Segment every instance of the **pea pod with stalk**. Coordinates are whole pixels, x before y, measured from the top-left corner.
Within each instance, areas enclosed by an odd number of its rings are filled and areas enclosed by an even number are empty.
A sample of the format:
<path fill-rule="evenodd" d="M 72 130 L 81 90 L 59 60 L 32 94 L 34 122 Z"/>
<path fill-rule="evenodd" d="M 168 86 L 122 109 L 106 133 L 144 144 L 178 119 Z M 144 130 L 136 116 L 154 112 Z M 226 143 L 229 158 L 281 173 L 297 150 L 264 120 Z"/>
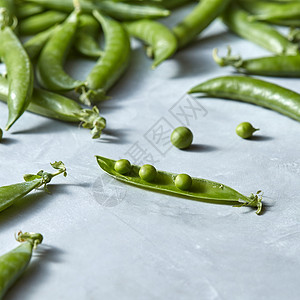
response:
<path fill-rule="evenodd" d="M 67 18 L 67 14 L 62 12 L 54 11 L 49 11 L 43 12 L 39 14 L 32 16 L 20 21 L 18 25 L 20 35 L 33 35 L 41 32 L 53 26 L 62 22 Z"/>
<path fill-rule="evenodd" d="M 33 190 L 43 186 L 47 192 L 47 187 L 46 185 L 50 182 L 52 178 L 60 174 L 67 175 L 65 165 L 61 161 L 52 163 L 51 164 L 52 167 L 58 171 L 54 173 L 49 173 L 42 170 L 36 174 L 24 174 L 24 182 L 0 187 L 0 212 L 1 212 L 17 202 L 20 198 L 21 199 Z"/>
<path fill-rule="evenodd" d="M 37 65 L 37 78 L 41 86 L 52 91 L 59 91 L 61 92 L 73 90 L 83 85 L 82 81 L 74 79 L 63 70 L 63 65 L 73 43 L 75 38 L 78 24 L 78 18 L 80 10 L 77 6 L 75 9 L 66 20 L 50 38 L 42 50 L 39 57 Z"/>
<path fill-rule="evenodd" d="M 188 93 L 200 93 L 208 96 L 229 99 L 250 103 L 271 109 L 296 120 L 300 122 L 300 94 L 288 89 L 272 83 L 251 77 L 243 76 L 223 76 L 221 77 L 213 78 L 197 85 L 188 91 Z"/>
<path fill-rule="evenodd" d="M 21 276 L 24 272 L 30 262 L 32 255 L 33 250 L 40 244 L 42 243 L 43 237 L 40 233 L 34 233 L 24 232 L 24 233 L 20 231 L 16 236 L 16 240 L 21 243 L 18 247 L 5 254 L 0 257 L 0 299 L 2 299 L 6 293 Z"/>
<path fill-rule="evenodd" d="M 230 0 L 202 0 L 197 5 L 192 11 L 189 15 L 188 15 L 172 29 L 177 38 L 179 49 L 185 46 L 189 43 L 219 16 L 230 2 Z"/>
<path fill-rule="evenodd" d="M 216 63 L 217 63 L 222 67 L 229 66 L 233 66 L 237 71 L 241 73 L 258 75 L 265 76 L 290 77 L 300 77 L 300 55 L 281 55 L 256 58 L 244 60 L 239 56 L 235 56 L 231 55 L 231 49 L 232 48 L 228 47 L 228 54 L 224 57 L 219 57 L 217 53 L 217 49 L 214 49 L 213 53 L 213 57 Z"/>
<path fill-rule="evenodd" d="M 40 89 L 34 88 L 30 103 L 27 110 L 36 114 L 66 122 L 72 122 L 76 123 L 80 122 L 83 128 L 91 129 L 92 138 L 95 139 L 100 137 L 103 130 L 106 126 L 106 120 L 99 115 L 99 111 L 97 107 L 93 107 L 93 109 L 85 109 L 80 106 L 77 102 L 64 96 L 55 93 Z M 7 102 L 8 92 L 8 81 L 4 77 L 0 76 L 0 100 Z"/>
<path fill-rule="evenodd" d="M 88 105 L 95 103 L 107 98 L 106 93 L 117 81 L 122 76 L 129 64 L 130 54 L 131 50 L 129 37 L 126 31 L 120 23 L 107 16 L 105 16 L 97 11 L 92 12 L 95 17 L 100 23 L 104 32 L 105 44 L 104 51 L 87 77 L 85 86 L 76 89 L 81 93 L 80 98 L 81 102 Z"/>
<path fill-rule="evenodd" d="M 181 190 L 181 185 L 175 184 L 177 174 L 175 174 L 163 171 L 156 171 L 155 176 L 152 176 L 150 182 L 142 179 L 139 174 L 141 169 L 141 167 L 137 165 L 132 165 L 129 172 L 122 174 L 116 171 L 115 168 L 116 161 L 111 159 L 100 156 L 96 156 L 97 161 L 101 169 L 106 173 L 116 179 L 128 184 L 142 188 L 148 189 L 157 192 L 166 193 L 171 195 L 185 198 L 193 200 L 201 201 L 219 204 L 227 204 L 235 206 L 248 206 L 257 208 L 257 214 L 261 213 L 262 207 L 261 198 L 256 194 L 249 197 L 243 195 L 228 186 L 208 180 L 199 178 L 191 178 L 191 184 L 188 190 L 185 189 Z M 182 184 L 182 186 L 187 186 L 186 184 Z"/>
<path fill-rule="evenodd" d="M 8 103 L 9 114 L 6 126 L 7 131 L 21 116 L 29 105 L 33 87 L 33 69 L 29 58 L 24 48 L 12 29 L 9 25 L 9 14 L 5 8 L 0 8 L 0 59 L 6 66 L 7 75 L 9 84 L 8 97 L 7 103 Z"/>
<path fill-rule="evenodd" d="M 75 49 L 81 54 L 88 57 L 95 58 L 99 58 L 103 54 L 103 50 L 100 48 L 99 43 L 100 24 L 94 17 L 88 14 L 82 14 L 79 18 L 79 23 L 76 35 L 76 43 L 74 43 Z"/>
<path fill-rule="evenodd" d="M 281 34 L 274 28 L 270 25 L 266 23 L 258 21 L 249 21 L 249 14 L 239 6 L 234 3 L 229 5 L 222 15 L 222 19 L 226 26 L 232 31 L 238 35 L 248 40 L 253 42 L 275 54 L 280 55 L 295 55 L 299 53 L 298 46 L 294 44 Z"/>
<path fill-rule="evenodd" d="M 148 19 L 165 17 L 169 16 L 170 12 L 169 10 L 153 5 L 143 5 L 132 3 L 119 2 L 107 1 L 88 1 L 80 0 L 80 6 L 83 13 L 92 13 L 93 10 L 98 10 L 107 15 L 113 18 L 117 19 L 121 21 L 129 21 L 147 18 Z M 70 13 L 73 9 L 73 0 L 50 0 L 25 0 L 28 2 L 37 4 L 46 8 Z"/>
<path fill-rule="evenodd" d="M 145 19 L 132 22 L 127 22 L 123 24 L 131 36 L 138 38 L 145 42 L 148 46 L 147 47 L 147 53 L 150 57 L 154 57 L 154 61 L 152 65 L 152 69 L 156 67 L 162 62 L 173 55 L 177 49 L 177 40 L 175 36 L 171 30 L 166 26 L 156 21 L 150 20 Z"/>

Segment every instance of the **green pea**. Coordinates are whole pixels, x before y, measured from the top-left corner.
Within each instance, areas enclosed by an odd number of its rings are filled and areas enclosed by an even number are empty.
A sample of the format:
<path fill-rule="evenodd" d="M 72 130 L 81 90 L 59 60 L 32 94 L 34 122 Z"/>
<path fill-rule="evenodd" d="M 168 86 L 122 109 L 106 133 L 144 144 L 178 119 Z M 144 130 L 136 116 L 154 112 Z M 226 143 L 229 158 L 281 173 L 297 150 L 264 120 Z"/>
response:
<path fill-rule="evenodd" d="M 255 128 L 248 122 L 242 122 L 236 127 L 236 131 L 237 135 L 241 137 L 242 138 L 247 139 L 251 137 L 255 131 L 260 130 Z"/>
<path fill-rule="evenodd" d="M 139 176 L 144 180 L 148 182 L 150 182 L 154 181 L 157 172 L 155 167 L 151 165 L 147 164 L 141 167 L 139 171 Z"/>
<path fill-rule="evenodd" d="M 180 174 L 176 176 L 175 181 L 175 185 L 178 189 L 186 191 L 189 190 L 192 184 L 192 179 L 189 175 L 185 174 Z"/>
<path fill-rule="evenodd" d="M 1 141 L 3 136 L 3 132 L 1 128 L 0 129 L 0 143 Z"/>
<path fill-rule="evenodd" d="M 191 144 L 193 140 L 193 135 L 189 128 L 183 127 L 178 127 L 172 132 L 171 137 L 171 141 L 174 146 L 180 149 L 184 149 L 188 148 Z"/>
<path fill-rule="evenodd" d="M 131 166 L 130 162 L 126 159 L 121 159 L 117 161 L 116 162 L 114 166 L 115 171 L 121 174 L 125 174 L 129 172 L 131 170 Z"/>

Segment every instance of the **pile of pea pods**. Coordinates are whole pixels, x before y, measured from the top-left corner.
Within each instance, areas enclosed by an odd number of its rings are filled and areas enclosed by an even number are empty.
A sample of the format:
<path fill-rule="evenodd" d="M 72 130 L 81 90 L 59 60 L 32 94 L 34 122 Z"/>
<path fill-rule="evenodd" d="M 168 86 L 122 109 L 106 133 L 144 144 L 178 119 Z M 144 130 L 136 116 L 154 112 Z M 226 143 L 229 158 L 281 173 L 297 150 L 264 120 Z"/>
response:
<path fill-rule="evenodd" d="M 203 0 L 199 1 L 187 0 L 142 0 L 138 1 L 106 0 L 0 0 L 0 61 L 6 65 L 6 74 L 0 75 L 0 100 L 7 102 L 8 118 L 5 128 L 8 131 L 26 110 L 37 114 L 67 122 L 80 122 L 84 128 L 90 129 L 93 138 L 99 138 L 106 125 L 106 120 L 99 113 L 99 102 L 108 98 L 109 89 L 117 84 L 126 71 L 130 62 L 131 50 L 130 37 L 134 37 L 142 41 L 146 46 L 146 53 L 153 61 L 152 65 L 153 69 L 195 40 L 216 18 L 220 18 L 230 31 L 262 47 L 271 52 L 270 56 L 251 59 L 243 59 L 238 55 L 232 55 L 229 47 L 227 57 L 219 57 L 217 48 L 212 51 L 213 59 L 222 67 L 231 66 L 240 74 L 209 79 L 190 89 L 187 93 L 199 93 L 211 96 L 239 100 L 270 108 L 300 122 L 300 95 L 283 87 L 247 75 L 290 77 L 300 77 L 300 0 Z M 133 166 L 126 160 L 116 161 L 98 156 L 96 161 L 104 171 L 115 178 L 133 185 L 189 198 L 208 199 L 212 202 L 221 201 L 238 206 L 248 205 L 257 208 L 257 213 L 261 211 L 261 199 L 258 194 L 247 197 L 224 185 L 203 179 L 192 178 L 186 174 L 174 174 L 157 170 L 152 166 Z M 43 239 L 41 234 L 20 232 L 17 237 L 17 241 L 22 242 L 21 246 L 0 257 L 0 299 L 24 271 L 30 260 L 32 251 Z M 24 182 L 0 188 L 0 212 L 7 208 L 36 188 L 47 185 L 52 178 L 60 174 L 66 175 L 66 168 L 62 162 L 56 162 L 50 165 L 57 171 L 53 174 L 41 171 L 36 174 L 28 174 L 24 176 Z M 66 71 L 64 66 L 72 50 L 82 57 L 93 58 L 97 61 L 84 81 L 72 78 Z M 176 9 L 193 2 L 190 12 L 171 29 L 158 20 L 167 17 Z M 286 37 L 277 30 L 277 25 L 291 27 L 290 32 Z M 205 195 L 197 192 L 204 184 L 208 187 Z M 100 46 L 99 39 L 103 33 L 104 47 Z M 73 92 L 74 100 L 66 96 L 66 92 Z M 250 127 L 251 134 L 257 129 Z M 27 37 L 25 42 L 21 42 L 22 37 Z M 3 133 L 0 128 L 0 142 Z"/>

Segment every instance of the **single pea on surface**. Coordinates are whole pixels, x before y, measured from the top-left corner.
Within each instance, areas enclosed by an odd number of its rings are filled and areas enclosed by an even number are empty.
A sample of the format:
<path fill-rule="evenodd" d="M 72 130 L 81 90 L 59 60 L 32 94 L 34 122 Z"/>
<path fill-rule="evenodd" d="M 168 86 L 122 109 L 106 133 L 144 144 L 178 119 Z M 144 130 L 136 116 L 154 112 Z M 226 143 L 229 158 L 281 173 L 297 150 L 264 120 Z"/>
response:
<path fill-rule="evenodd" d="M 192 179 L 189 175 L 185 174 L 180 174 L 176 176 L 175 181 L 175 185 L 178 189 L 186 191 L 189 190 L 192 184 Z"/>
<path fill-rule="evenodd" d="M 185 149 L 189 147 L 192 143 L 193 139 L 193 134 L 190 129 L 189 129 L 186 127 L 178 127 L 172 132 L 170 140 L 172 144 L 176 147 L 180 149 Z"/>
<path fill-rule="evenodd" d="M 121 174 L 125 174 L 129 172 L 131 170 L 131 166 L 130 162 L 126 159 L 121 159 L 117 161 L 116 162 L 114 166 L 115 171 Z"/>
<path fill-rule="evenodd" d="M 254 132 L 260 130 L 255 128 L 248 122 L 241 122 L 236 128 L 236 134 L 242 138 L 244 139 L 248 139 L 248 138 L 252 137 L 252 136 Z"/>
<path fill-rule="evenodd" d="M 0 143 L 1 141 L 3 136 L 3 132 L 1 128 L 0 129 Z"/>
<path fill-rule="evenodd" d="M 156 176 L 157 172 L 155 167 L 149 164 L 146 164 L 142 166 L 139 171 L 139 176 L 144 180 L 148 182 L 153 182 Z"/>

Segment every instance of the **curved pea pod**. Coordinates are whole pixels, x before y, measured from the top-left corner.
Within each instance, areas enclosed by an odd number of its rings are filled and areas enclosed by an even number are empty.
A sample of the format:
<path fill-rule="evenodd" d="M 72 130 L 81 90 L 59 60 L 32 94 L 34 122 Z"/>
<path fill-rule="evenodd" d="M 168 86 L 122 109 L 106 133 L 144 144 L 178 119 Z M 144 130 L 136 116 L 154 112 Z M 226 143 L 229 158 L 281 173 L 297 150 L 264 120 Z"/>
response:
<path fill-rule="evenodd" d="M 0 299 L 2 299 L 9 288 L 11 288 L 13 285 L 24 272 L 30 262 L 32 255 L 33 249 L 37 248 L 37 245 L 42 243 L 43 237 L 40 233 L 34 233 L 24 232 L 26 233 L 19 232 L 16 238 L 17 241 L 21 243 L 18 247 L 5 254 L 0 257 Z"/>
<path fill-rule="evenodd" d="M 197 5 L 192 11 L 189 15 L 188 15 L 172 29 L 178 41 L 178 44 L 180 48 L 185 46 L 189 43 L 209 25 L 213 21 L 219 16 L 226 7 L 231 0 L 202 0 Z"/>
<path fill-rule="evenodd" d="M 99 43 L 100 24 L 92 15 L 84 14 L 79 16 L 79 25 L 77 30 L 76 39 L 76 43 L 74 43 L 75 49 L 81 54 L 88 57 L 95 58 L 99 58 L 103 54 L 103 50 L 100 48 Z"/>
<path fill-rule="evenodd" d="M 265 107 L 280 113 L 296 120 L 300 122 L 300 94 L 272 83 L 250 77 L 242 76 L 224 76 L 211 79 L 200 84 L 192 88 L 188 93 L 201 93 L 209 96 L 228 99 L 236 100 L 250 103 Z"/>
<path fill-rule="evenodd" d="M 6 66 L 7 75 L 9 83 L 8 104 L 9 114 L 6 129 L 7 130 L 15 123 L 28 107 L 33 88 L 33 69 L 29 58 L 24 48 L 21 43 L 7 23 L 9 21 L 6 9 L 0 8 L 0 59 Z"/>
<path fill-rule="evenodd" d="M 42 50 L 37 63 L 37 78 L 42 87 L 54 91 L 59 91 L 61 92 L 73 90 L 84 84 L 80 80 L 76 80 L 70 76 L 64 71 L 63 66 L 66 58 L 74 41 L 75 36 L 78 24 L 78 17 L 79 11 L 75 10 L 51 37 Z"/>
<path fill-rule="evenodd" d="M 144 5 L 120 2 L 108 1 L 89 1 L 79 0 L 81 11 L 84 13 L 90 13 L 94 10 L 99 10 L 99 11 L 121 21 L 128 21 L 147 18 L 156 18 L 165 17 L 169 15 L 170 11 L 164 8 L 159 7 L 152 5 Z M 73 0 L 33 0 L 29 0 L 29 2 L 34 3 L 49 9 L 57 10 L 71 13 L 70 12 L 73 10 Z"/>
<path fill-rule="evenodd" d="M 78 103 L 73 100 L 61 95 L 40 89 L 35 88 L 32 95 L 31 102 L 28 107 L 27 110 L 36 114 L 66 122 L 80 122 L 83 128 L 91 129 L 92 138 L 95 139 L 100 137 L 103 129 L 106 127 L 106 120 L 99 115 L 99 111 L 97 107 L 93 107 L 93 109 L 85 109 L 81 107 Z M 0 76 L 0 100 L 7 101 L 8 89 L 8 83 L 6 79 Z"/>
<path fill-rule="evenodd" d="M 162 24 L 158 22 L 151 20 L 141 20 L 137 21 L 124 23 L 125 27 L 131 36 L 133 36 L 142 40 L 147 44 L 147 52 L 150 57 L 154 56 L 154 61 L 152 65 L 152 69 L 156 67 L 165 60 L 172 56 L 176 52 L 177 48 L 177 40 L 174 34 L 169 28 Z"/>
<path fill-rule="evenodd" d="M 275 54 L 294 55 L 298 54 L 298 46 L 292 43 L 285 37 L 269 24 L 262 22 L 249 20 L 249 13 L 248 13 L 237 5 L 233 4 L 229 5 L 222 15 L 222 19 L 226 26 L 232 31 L 238 35 L 248 40 L 253 42 Z"/>
<path fill-rule="evenodd" d="M 94 10 L 94 15 L 101 25 L 104 33 L 105 41 L 105 46 L 103 54 L 86 78 L 86 83 L 84 87 L 77 89 L 81 93 L 80 97 L 80 101 L 85 104 L 90 105 L 90 103 L 95 103 L 107 98 L 105 95 L 108 90 L 113 86 L 125 71 L 129 64 L 130 54 L 130 42 L 129 37 L 126 31 L 120 23 Z"/>
<path fill-rule="evenodd" d="M 300 54 L 296 55 L 282 55 L 266 57 L 256 58 L 252 59 L 244 60 L 239 56 L 231 56 L 231 50 L 229 47 L 228 52 L 226 57 L 219 57 L 217 53 L 217 49 L 214 49 L 213 56 L 214 60 L 222 67 L 229 66 L 233 66 L 237 71 L 241 73 L 259 75 L 266 76 L 289 77 L 300 77 Z"/>
<path fill-rule="evenodd" d="M 261 199 L 256 195 L 251 194 L 251 196 L 247 197 L 243 195 L 231 188 L 222 184 L 208 180 L 199 178 L 192 178 L 192 184 L 189 190 L 185 191 L 178 189 L 175 185 L 175 179 L 178 174 L 175 174 L 163 171 L 157 171 L 157 172 L 154 182 L 147 182 L 141 179 L 139 175 L 140 166 L 132 165 L 131 169 L 125 176 L 115 171 L 114 166 L 117 161 L 100 156 L 96 156 L 97 161 L 101 169 L 109 175 L 118 180 L 138 187 L 172 195 L 200 201 L 221 204 L 227 204 L 237 206 L 245 206 L 245 205 L 257 208 L 257 214 L 261 213 L 262 206 Z"/>
<path fill-rule="evenodd" d="M 48 173 L 42 170 L 37 173 L 36 175 L 32 174 L 28 174 L 24 175 L 25 182 L 15 184 L 7 186 L 0 187 L 0 212 L 1 212 L 15 203 L 33 190 L 38 188 L 44 186 L 45 190 L 48 191 L 46 185 L 50 182 L 52 178 L 62 173 L 66 176 L 67 175 L 65 166 L 61 161 L 50 164 L 52 167 L 58 171 L 54 173 Z"/>
<path fill-rule="evenodd" d="M 42 13 L 32 16 L 20 21 L 18 26 L 19 30 L 19 33 L 23 35 L 33 35 L 41 32 L 53 26 L 62 22 L 67 18 L 67 14 L 62 12 L 54 11 L 47 11 Z"/>

